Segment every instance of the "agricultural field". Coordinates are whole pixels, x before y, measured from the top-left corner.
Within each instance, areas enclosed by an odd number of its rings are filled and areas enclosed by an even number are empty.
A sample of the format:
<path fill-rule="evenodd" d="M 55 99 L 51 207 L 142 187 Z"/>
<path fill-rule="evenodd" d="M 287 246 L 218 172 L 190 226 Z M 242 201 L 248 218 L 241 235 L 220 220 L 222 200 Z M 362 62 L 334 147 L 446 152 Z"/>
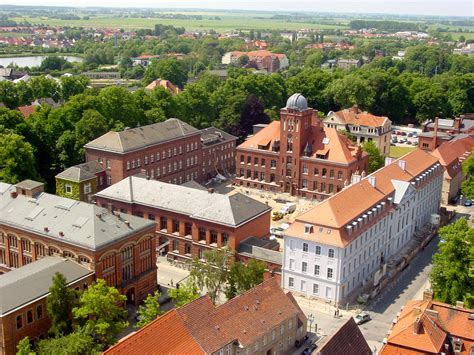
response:
<path fill-rule="evenodd" d="M 339 20 L 335 19 L 330 22 L 324 19 L 317 19 L 311 22 L 292 22 L 284 20 L 272 19 L 272 14 L 253 12 L 238 12 L 232 13 L 210 12 L 201 12 L 186 12 L 185 14 L 191 16 L 195 16 L 199 15 L 203 16 L 202 20 L 194 19 L 143 18 L 134 18 L 109 15 L 103 16 L 91 16 L 89 20 L 64 20 L 45 17 L 13 17 L 12 20 L 19 22 L 27 21 L 33 24 L 44 24 L 52 26 L 73 26 L 93 28 L 122 28 L 128 30 L 143 28 L 153 28 L 155 24 L 172 25 L 176 27 L 184 27 L 188 30 L 204 30 L 229 31 L 237 29 L 246 30 L 252 29 L 269 30 L 293 30 L 305 28 L 312 29 L 347 29 L 347 20 Z M 178 14 L 178 12 L 172 12 L 172 14 Z"/>

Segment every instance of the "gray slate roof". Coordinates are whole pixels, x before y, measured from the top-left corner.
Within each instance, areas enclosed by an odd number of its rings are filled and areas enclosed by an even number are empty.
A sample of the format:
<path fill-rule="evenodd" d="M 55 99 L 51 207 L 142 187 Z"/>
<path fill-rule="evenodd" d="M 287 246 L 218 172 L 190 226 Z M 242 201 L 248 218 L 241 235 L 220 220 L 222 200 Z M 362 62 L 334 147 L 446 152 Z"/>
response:
<path fill-rule="evenodd" d="M 199 133 L 199 130 L 184 122 L 175 118 L 170 118 L 163 122 L 117 132 L 110 131 L 85 145 L 86 148 L 94 148 L 119 153 L 123 153 L 154 145 L 162 142 L 169 141 L 179 138 Z"/>
<path fill-rule="evenodd" d="M 4 316 L 18 308 L 34 300 L 47 296 L 55 273 L 59 272 L 63 274 L 69 284 L 94 273 L 94 272 L 70 259 L 59 257 L 44 257 L 44 258 L 9 272 L 0 276 L 0 295 L 0 317 Z"/>
<path fill-rule="evenodd" d="M 99 162 L 94 160 L 86 163 L 76 165 L 69 168 L 55 176 L 61 179 L 70 181 L 79 182 L 88 180 L 96 178 L 96 173 L 104 171 L 102 167 Z"/>
<path fill-rule="evenodd" d="M 204 220 L 233 227 L 238 226 L 250 220 L 259 215 L 271 210 L 269 206 L 258 201 L 252 199 L 242 194 L 237 194 L 230 196 L 209 192 L 187 187 L 182 185 L 176 185 L 154 180 L 149 180 L 135 176 L 131 176 L 119 182 L 96 194 L 99 197 L 103 197 L 114 200 L 143 205 L 187 215 L 193 218 Z"/>
<path fill-rule="evenodd" d="M 90 204 L 46 193 L 42 193 L 33 198 L 22 195 L 18 195 L 15 199 L 9 194 L 16 190 L 15 186 L 0 182 L 0 225 L 4 224 L 22 230 L 27 231 L 51 240 L 57 240 L 91 250 L 98 250 L 109 244 L 117 241 L 137 232 L 154 226 L 155 222 L 128 215 L 120 217 L 114 215 L 106 209 Z M 129 228 L 125 223 L 125 219 L 131 223 Z M 44 231 L 46 226 L 49 231 Z M 63 232 L 63 236 L 58 235 Z"/>
<path fill-rule="evenodd" d="M 17 187 L 25 189 L 34 189 L 43 185 L 45 184 L 43 183 L 28 179 L 26 179 L 16 184 Z"/>
<path fill-rule="evenodd" d="M 272 249 L 277 246 L 280 247 L 278 241 L 261 239 L 254 237 L 250 237 L 239 243 L 237 253 L 247 257 L 253 258 L 264 261 L 271 262 L 275 264 L 282 265 L 283 259 L 283 252 Z"/>
<path fill-rule="evenodd" d="M 238 138 L 224 131 L 214 127 L 210 127 L 201 130 L 201 143 L 207 146 L 226 141 L 238 140 L 236 139 Z"/>

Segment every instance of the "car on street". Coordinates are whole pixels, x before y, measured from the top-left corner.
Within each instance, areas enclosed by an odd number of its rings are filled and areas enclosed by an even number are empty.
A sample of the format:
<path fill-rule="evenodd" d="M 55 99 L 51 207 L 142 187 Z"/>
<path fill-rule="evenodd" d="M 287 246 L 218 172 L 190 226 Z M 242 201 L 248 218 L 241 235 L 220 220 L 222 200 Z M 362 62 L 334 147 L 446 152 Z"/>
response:
<path fill-rule="evenodd" d="M 407 134 L 407 133 L 402 131 L 401 134 L 402 136 L 406 136 Z"/>
<path fill-rule="evenodd" d="M 411 133 L 410 131 L 407 135 L 408 137 L 412 137 L 413 135 L 412 131 Z"/>
<path fill-rule="evenodd" d="M 280 227 L 274 227 L 270 229 L 270 233 L 275 236 L 280 237 L 282 237 L 284 229 Z"/>
<path fill-rule="evenodd" d="M 363 312 L 359 314 L 355 316 L 354 315 L 354 319 L 357 325 L 360 325 L 365 323 L 371 320 L 370 314 Z"/>
<path fill-rule="evenodd" d="M 473 201 L 471 200 L 467 200 L 464 202 L 464 206 L 469 207 L 473 205 Z"/>

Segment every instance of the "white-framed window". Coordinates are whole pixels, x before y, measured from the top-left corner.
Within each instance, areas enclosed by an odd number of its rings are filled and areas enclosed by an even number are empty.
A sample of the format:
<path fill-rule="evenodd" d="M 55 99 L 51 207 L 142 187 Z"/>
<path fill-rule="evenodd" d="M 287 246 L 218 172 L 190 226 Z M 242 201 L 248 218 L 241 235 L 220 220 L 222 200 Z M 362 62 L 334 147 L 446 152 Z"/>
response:
<path fill-rule="evenodd" d="M 327 277 L 328 279 L 332 279 L 333 277 L 333 270 L 332 268 L 328 268 L 327 271 Z"/>
<path fill-rule="evenodd" d="M 172 157 L 172 150 L 170 147 L 168 150 L 168 156 L 169 158 Z"/>
<path fill-rule="evenodd" d="M 110 175 L 107 175 L 107 185 L 111 185 L 112 183 L 112 179 Z"/>
<path fill-rule="evenodd" d="M 160 167 L 157 167 L 156 170 L 156 176 L 159 177 L 160 175 Z"/>
<path fill-rule="evenodd" d="M 301 280 L 301 290 L 302 292 L 306 292 L 306 282 L 305 280 Z"/>
<path fill-rule="evenodd" d="M 303 165 L 303 174 L 308 174 L 308 166 L 307 165 Z"/>
<path fill-rule="evenodd" d="M 289 262 L 289 268 L 290 270 L 294 270 L 295 265 L 295 261 L 294 259 L 290 259 Z"/>
<path fill-rule="evenodd" d="M 86 183 L 84 186 L 84 194 L 88 194 L 91 193 L 92 189 L 91 187 L 91 183 Z"/>
<path fill-rule="evenodd" d="M 314 268 L 314 274 L 317 276 L 321 275 L 320 274 L 320 265 L 318 265 L 316 264 Z"/>
<path fill-rule="evenodd" d="M 313 285 L 313 294 L 318 295 L 319 293 L 319 285 L 315 283 Z"/>
<path fill-rule="evenodd" d="M 132 169 L 135 169 L 136 165 L 135 164 L 135 160 L 132 160 Z"/>
<path fill-rule="evenodd" d="M 307 243 L 303 243 L 303 252 L 308 252 L 308 244 Z"/>
<path fill-rule="evenodd" d="M 315 254 L 317 255 L 321 255 L 321 248 L 320 246 L 316 246 L 315 249 Z"/>
<path fill-rule="evenodd" d="M 335 254 L 334 249 L 329 249 L 328 252 L 328 257 L 330 258 L 334 258 Z"/>
<path fill-rule="evenodd" d="M 293 277 L 289 277 L 288 282 L 288 287 L 290 288 L 294 288 L 294 279 Z M 290 322 L 289 328 L 291 328 L 291 324 Z M 290 321 L 291 323 L 291 320 Z"/>
<path fill-rule="evenodd" d="M 111 163 L 110 159 L 106 159 L 106 168 L 109 169 L 111 168 Z"/>
<path fill-rule="evenodd" d="M 179 149 L 179 154 L 182 154 L 182 147 L 180 144 Z"/>
<path fill-rule="evenodd" d="M 156 155 L 156 160 L 159 161 L 160 159 L 160 152 L 157 152 Z"/>
<path fill-rule="evenodd" d="M 150 157 L 150 163 L 154 163 L 154 154 L 151 154 Z"/>
<path fill-rule="evenodd" d="M 99 177 L 99 185 L 102 186 L 103 184 L 103 177 L 101 174 Z"/>
<path fill-rule="evenodd" d="M 64 187 L 64 192 L 67 194 L 72 194 L 72 186 L 69 184 L 65 184 Z"/>
<path fill-rule="evenodd" d="M 147 165 L 148 163 L 148 157 L 149 156 L 145 155 L 144 160 L 144 164 Z"/>
<path fill-rule="evenodd" d="M 307 262 L 304 262 L 303 260 L 302 265 L 302 271 L 303 273 L 307 273 Z"/>
<path fill-rule="evenodd" d="M 140 167 L 141 165 L 141 160 L 139 157 L 137 160 L 137 167 Z"/>
<path fill-rule="evenodd" d="M 130 170 L 130 161 L 127 161 L 126 165 L 126 169 L 129 170 Z"/>
<path fill-rule="evenodd" d="M 292 240 L 290 240 L 290 248 L 291 250 L 295 250 L 295 248 L 294 241 Z"/>

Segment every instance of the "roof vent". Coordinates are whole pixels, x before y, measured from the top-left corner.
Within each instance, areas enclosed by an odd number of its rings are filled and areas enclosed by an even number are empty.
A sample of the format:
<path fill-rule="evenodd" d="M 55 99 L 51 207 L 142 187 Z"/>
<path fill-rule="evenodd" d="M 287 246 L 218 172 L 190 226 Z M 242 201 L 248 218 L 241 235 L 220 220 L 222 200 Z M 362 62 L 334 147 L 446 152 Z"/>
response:
<path fill-rule="evenodd" d="M 219 325 L 215 325 L 215 330 L 220 330 L 220 329 Z"/>
<path fill-rule="evenodd" d="M 49 232 L 49 228 L 48 227 L 44 227 L 44 230 L 45 232 Z"/>
<path fill-rule="evenodd" d="M 16 198 L 17 196 L 17 192 L 16 191 L 12 191 L 10 194 L 11 199 L 12 198 Z"/>
<path fill-rule="evenodd" d="M 376 177 L 371 175 L 369 177 L 368 175 L 368 180 L 372 187 L 376 188 Z"/>
<path fill-rule="evenodd" d="M 398 160 L 398 165 L 400 168 L 401 169 L 404 171 L 406 170 L 406 161 L 404 160 Z"/>
<path fill-rule="evenodd" d="M 256 304 L 259 305 L 260 303 L 260 301 L 258 300 L 256 300 Z"/>
<path fill-rule="evenodd" d="M 258 310 L 258 306 L 257 305 L 253 305 L 253 308 L 255 311 Z"/>
<path fill-rule="evenodd" d="M 126 220 L 124 222 L 127 227 L 128 227 L 132 226 L 130 225 L 130 221 Z"/>
<path fill-rule="evenodd" d="M 60 231 L 59 234 L 60 237 L 64 237 L 64 232 Z"/>
<path fill-rule="evenodd" d="M 244 305 L 244 310 L 248 311 L 249 309 L 248 305 Z"/>
<path fill-rule="evenodd" d="M 464 308 L 464 302 L 462 301 L 456 301 L 456 307 L 459 308 Z"/>

